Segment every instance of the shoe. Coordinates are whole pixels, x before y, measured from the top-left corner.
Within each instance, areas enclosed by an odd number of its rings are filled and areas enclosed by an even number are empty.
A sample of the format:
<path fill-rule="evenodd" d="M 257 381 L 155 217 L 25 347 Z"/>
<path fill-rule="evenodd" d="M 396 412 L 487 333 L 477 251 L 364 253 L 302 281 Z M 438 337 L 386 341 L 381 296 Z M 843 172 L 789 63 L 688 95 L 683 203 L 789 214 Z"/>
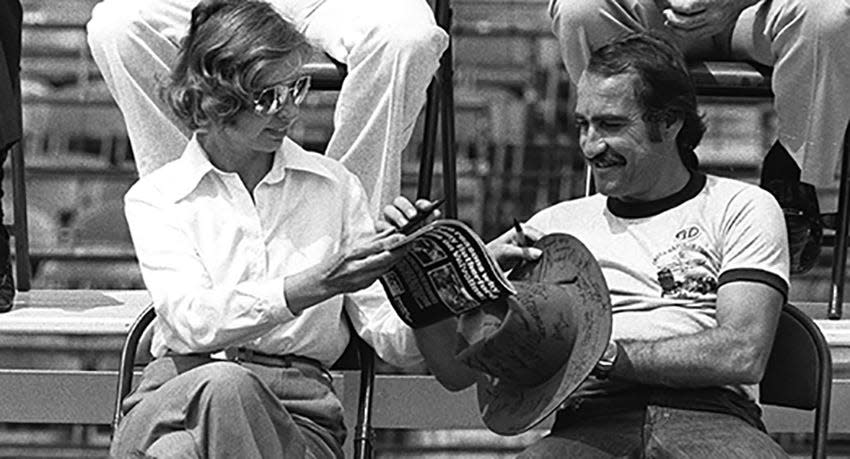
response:
<path fill-rule="evenodd" d="M 815 187 L 811 184 L 800 181 L 800 169 L 781 144 L 777 141 L 771 148 L 764 160 L 761 177 L 761 186 L 774 196 L 782 209 L 788 234 L 790 265 L 791 274 L 801 274 L 810 270 L 816 263 L 819 256 L 823 235 L 823 227 Z"/>
<path fill-rule="evenodd" d="M 13 306 L 13 302 L 16 291 L 15 286 L 10 259 L 9 236 L 4 226 L 0 223 L 0 313 L 7 312 L 11 310 Z"/>

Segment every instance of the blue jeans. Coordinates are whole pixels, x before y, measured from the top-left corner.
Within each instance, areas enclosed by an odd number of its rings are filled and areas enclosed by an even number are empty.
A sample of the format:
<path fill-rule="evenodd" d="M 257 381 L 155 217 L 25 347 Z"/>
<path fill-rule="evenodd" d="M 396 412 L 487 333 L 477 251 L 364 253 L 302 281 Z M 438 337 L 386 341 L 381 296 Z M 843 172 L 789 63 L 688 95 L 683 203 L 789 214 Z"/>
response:
<path fill-rule="evenodd" d="M 711 458 L 785 458 L 789 456 L 766 433 L 740 418 L 730 414 L 647 405 L 617 413 L 601 414 L 582 419 L 556 422 L 551 433 L 521 453 L 518 458 Z"/>

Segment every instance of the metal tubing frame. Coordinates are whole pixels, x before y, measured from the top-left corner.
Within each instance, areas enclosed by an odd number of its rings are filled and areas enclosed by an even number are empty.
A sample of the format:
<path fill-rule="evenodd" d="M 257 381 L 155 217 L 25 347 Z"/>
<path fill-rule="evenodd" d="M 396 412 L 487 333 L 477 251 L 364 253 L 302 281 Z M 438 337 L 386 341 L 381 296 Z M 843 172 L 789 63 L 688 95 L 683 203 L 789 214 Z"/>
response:
<path fill-rule="evenodd" d="M 372 410 L 375 375 L 375 355 L 371 347 L 364 341 L 358 337 L 353 336 L 352 339 L 357 339 L 357 343 L 360 372 L 360 380 L 357 419 L 354 429 L 354 459 L 370 459 L 374 457 L 374 444 L 375 434 L 372 425 Z"/>
<path fill-rule="evenodd" d="M 848 229 L 850 225 L 850 200 L 847 195 L 850 191 L 850 143 L 850 119 L 845 130 L 841 163 L 838 209 L 836 235 L 833 251 L 833 257 L 831 283 L 828 315 L 829 319 L 837 320 L 842 318 L 843 310 L 843 305 L 846 265 Z"/>
<path fill-rule="evenodd" d="M 446 201 L 444 216 L 454 219 L 457 215 L 456 165 L 454 117 L 453 78 L 453 60 L 451 30 L 452 14 L 449 0 L 436 0 L 434 11 L 437 25 L 445 30 L 449 36 L 449 44 L 440 59 L 440 66 L 427 91 L 427 96 L 422 154 L 420 158 L 417 197 L 429 199 L 432 186 L 438 117 L 442 112 L 442 156 L 444 197 Z"/>
<path fill-rule="evenodd" d="M 831 401 L 832 379 L 833 372 L 831 355 L 828 344 L 819 327 L 813 323 L 812 319 L 802 311 L 790 304 L 786 304 L 783 309 L 783 313 L 802 326 L 807 332 L 814 346 L 816 357 L 818 361 L 816 381 L 817 390 L 814 402 L 815 416 L 813 428 L 813 443 L 812 458 L 817 459 L 827 458 L 827 442 Z"/>
<path fill-rule="evenodd" d="M 140 340 L 148 326 L 152 323 L 156 316 L 155 309 L 151 303 L 137 318 L 130 328 L 121 351 L 119 367 L 119 373 L 116 385 L 116 397 L 112 425 L 112 435 L 116 432 L 123 415 L 122 405 L 123 401 L 130 392 L 132 385 L 133 374 L 138 345 Z"/>
<path fill-rule="evenodd" d="M 13 200 L 13 222 L 7 226 L 15 242 L 15 257 L 17 280 L 17 289 L 21 291 L 28 291 L 31 287 L 31 269 L 29 251 L 27 207 L 25 180 L 25 165 L 23 153 L 23 132 L 22 138 L 11 146 L 10 150 L 11 162 L 11 176 Z M 21 85 L 20 76 L 13 83 L 13 88 L 17 113 L 18 122 L 23 130 Z"/>
<path fill-rule="evenodd" d="M 13 222 L 11 226 L 15 247 L 15 257 L 17 280 L 17 289 L 21 291 L 29 291 L 31 287 L 31 267 L 29 250 L 27 209 L 26 205 L 25 168 L 22 145 L 22 141 L 15 144 L 11 150 L 11 162 L 13 205 Z"/>

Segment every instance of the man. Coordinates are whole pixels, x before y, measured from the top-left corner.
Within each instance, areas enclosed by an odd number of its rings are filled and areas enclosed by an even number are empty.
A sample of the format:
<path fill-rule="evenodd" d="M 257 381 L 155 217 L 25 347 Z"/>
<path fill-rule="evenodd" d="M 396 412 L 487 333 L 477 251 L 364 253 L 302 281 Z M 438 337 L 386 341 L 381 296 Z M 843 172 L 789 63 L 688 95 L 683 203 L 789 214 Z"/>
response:
<path fill-rule="evenodd" d="M 794 216 L 803 213 L 813 219 L 819 211 L 812 184 L 817 187 L 835 187 L 844 134 L 850 119 L 850 78 L 850 50 L 846 39 L 850 30 L 850 5 L 849 1 L 790 0 L 552 0 L 550 5 L 553 27 L 561 46 L 562 56 L 571 81 L 575 84 L 587 64 L 589 53 L 610 38 L 631 31 L 654 31 L 675 42 L 689 59 L 749 60 L 773 67 L 772 89 L 775 95 L 774 106 L 778 116 L 779 138 L 763 159 L 761 185 L 774 193 L 783 208 L 788 209 L 787 225 L 791 235 L 793 272 L 802 272 L 814 265 L 818 250 L 804 234 L 812 222 Z M 814 221 L 813 239 L 819 244 L 819 225 Z"/>
<path fill-rule="evenodd" d="M 0 4 L 0 183 L 3 178 L 2 164 L 6 161 L 10 148 L 21 139 L 22 133 L 20 109 L 20 94 L 18 90 L 20 66 L 22 9 L 19 1 L 5 1 Z M 6 312 L 12 309 L 15 292 L 15 288 L 10 259 L 9 235 L 4 225 L 0 225 L 0 312 Z M 2 221 L 2 209 L 0 209 L 0 221 Z M 3 192 L 0 188 L 0 198 Z"/>
<path fill-rule="evenodd" d="M 448 43 L 448 35 L 435 24 L 432 12 L 425 0 L 271 0 L 273 7 L 315 45 L 335 59 L 347 65 L 348 74 L 339 94 L 334 117 L 334 131 L 325 153 L 331 158 L 338 159 L 360 178 L 368 194 L 372 216 L 378 216 L 381 207 L 399 194 L 401 183 L 401 154 L 410 138 L 417 117 L 425 101 L 425 91 Z M 141 1 L 105 0 L 94 8 L 87 30 L 92 55 L 125 118 L 139 174 L 143 176 L 179 156 L 189 140 L 190 129 L 174 117 L 158 95 L 158 84 L 166 77 L 190 22 L 190 11 L 199 0 L 147 0 Z"/>
<path fill-rule="evenodd" d="M 784 453 L 765 432 L 752 390 L 762 377 L 788 286 L 788 249 L 781 210 L 769 193 L 753 185 L 699 173 L 693 151 L 705 129 L 697 112 L 695 94 L 679 51 L 661 39 L 647 34 L 635 34 L 611 42 L 593 52 L 578 84 L 576 112 L 582 152 L 590 165 L 599 194 L 554 205 L 535 214 L 524 226 L 525 234 L 569 233 L 583 242 L 598 261 L 612 296 L 612 341 L 591 375 L 560 409 L 551 433 L 525 451 L 520 457 L 784 457 Z M 448 320 L 418 331 L 419 337 L 443 336 L 445 347 L 435 346 L 436 340 L 421 340 L 420 346 L 432 370 L 448 388 L 459 389 L 474 382 L 477 375 L 457 371 L 460 362 L 442 357 L 453 354 L 455 321 Z M 503 266 L 512 266 L 518 257 L 529 259 L 539 256 L 537 250 L 519 246 L 519 236 L 513 229 L 488 244 Z"/>

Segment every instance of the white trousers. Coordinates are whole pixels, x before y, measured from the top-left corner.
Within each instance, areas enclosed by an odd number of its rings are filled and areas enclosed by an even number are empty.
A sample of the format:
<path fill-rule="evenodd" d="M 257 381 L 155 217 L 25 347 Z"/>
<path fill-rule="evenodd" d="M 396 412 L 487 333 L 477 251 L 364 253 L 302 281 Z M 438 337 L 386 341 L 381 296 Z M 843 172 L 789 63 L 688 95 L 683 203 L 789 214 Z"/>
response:
<path fill-rule="evenodd" d="M 719 35 L 695 42 L 679 43 L 688 58 L 750 59 L 773 67 L 772 87 L 775 95 L 774 105 L 778 116 L 779 140 L 801 167 L 803 180 L 819 186 L 834 186 L 838 174 L 844 133 L 850 116 L 850 0 L 763 0 L 743 11 L 732 28 Z M 550 10 L 553 20 L 553 29 L 559 40 L 563 59 L 571 79 L 575 83 L 587 64 L 590 49 L 598 47 L 611 37 L 628 31 L 653 30 L 663 33 L 667 30 L 655 0 L 551 0 Z"/>
<path fill-rule="evenodd" d="M 439 59 L 448 44 L 448 35 L 436 25 L 432 11 L 425 0 L 270 0 L 271 4 L 316 46 L 347 66 L 348 74 L 341 88 L 334 115 L 334 131 L 325 154 L 340 161 L 360 178 L 370 198 L 370 208 L 375 215 L 400 192 L 402 151 L 409 141 L 415 121 L 425 101 L 426 90 L 439 64 Z M 191 10 L 198 0 L 106 0 L 95 6 L 87 27 L 89 44 L 93 57 L 125 119 L 139 174 L 144 175 L 178 157 L 184 149 L 190 133 L 158 96 L 158 84 L 167 74 L 176 57 L 179 42 L 187 31 Z"/>

